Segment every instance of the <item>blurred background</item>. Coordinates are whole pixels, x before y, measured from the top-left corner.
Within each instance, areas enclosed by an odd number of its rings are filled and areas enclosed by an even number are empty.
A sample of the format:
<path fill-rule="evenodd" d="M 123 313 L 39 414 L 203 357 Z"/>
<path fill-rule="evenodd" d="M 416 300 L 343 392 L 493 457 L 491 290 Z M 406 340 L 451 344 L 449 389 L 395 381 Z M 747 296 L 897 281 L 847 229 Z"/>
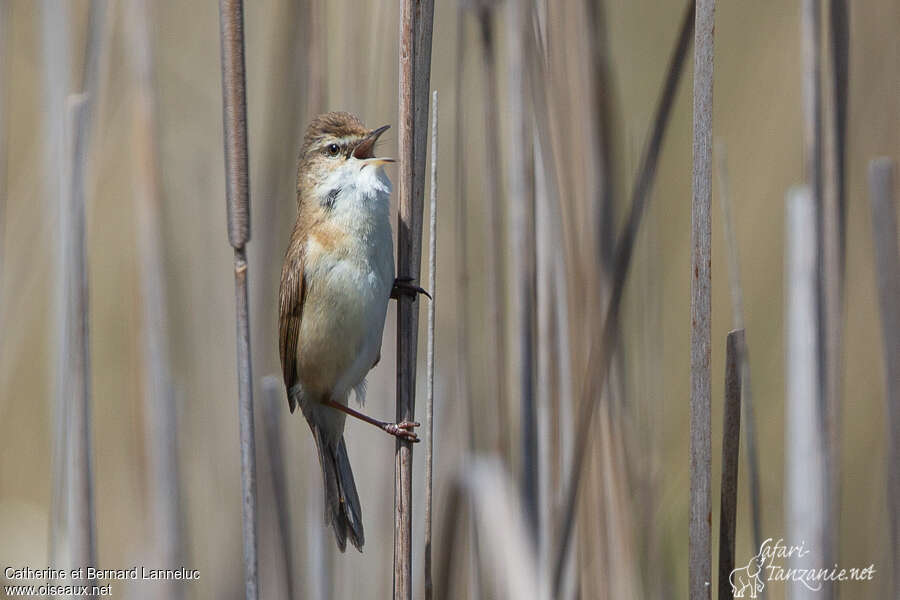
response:
<path fill-rule="evenodd" d="M 164 556 L 200 573 L 200 579 L 169 590 L 163 583 L 113 583 L 113 597 L 243 598 L 232 250 L 226 236 L 218 9 L 215 2 L 0 0 L 0 565 L 42 567 L 65 554 L 65 535 L 54 534 L 55 437 L 64 431 L 65 364 L 66 244 L 62 206 L 72 188 L 72 156 L 83 166 L 96 544 L 100 567 L 163 566 Z M 452 555 L 446 598 L 504 597 L 502 578 L 492 571 L 490 534 L 472 527 L 468 508 L 448 515 L 453 484 L 488 458 L 500 508 L 521 489 L 529 452 L 523 452 L 519 260 L 514 227 L 523 203 L 520 170 L 534 199 L 536 296 L 533 334 L 543 540 L 557 538 L 592 332 L 602 322 L 616 237 L 621 228 L 686 3 L 679 1 L 574 0 L 528 3 L 530 49 L 517 55 L 509 2 L 436 2 L 431 84 L 439 93 L 435 415 L 435 571 Z M 370 128 L 397 121 L 399 3 L 383 1 L 263 0 L 244 6 L 252 220 L 248 249 L 258 474 L 261 597 L 386 598 L 391 595 L 394 440 L 371 426 L 348 421 L 347 445 L 363 507 L 367 546 L 341 556 L 322 520 L 322 482 L 312 438 L 300 414 L 290 415 L 278 376 L 277 297 L 281 260 L 295 216 L 295 163 L 306 122 L 326 109 L 355 112 Z M 687 598 L 692 53 L 688 54 L 636 245 L 619 321 L 620 339 L 600 409 L 595 411 L 578 506 L 566 598 Z M 806 180 L 800 2 L 781 0 L 717 3 L 713 134 L 717 144 L 716 178 L 726 175 L 740 272 L 756 422 L 762 538 L 785 538 L 785 193 Z M 846 249 L 840 358 L 839 497 L 835 510 L 836 563 L 877 569 L 874 581 L 842 584 L 846 598 L 885 598 L 892 593 L 884 362 L 867 180 L 869 159 L 900 154 L 900 1 L 849 3 L 849 73 L 845 149 Z M 713 541 L 717 538 L 725 337 L 733 325 L 727 246 L 717 178 L 712 207 L 712 389 Z M 387 420 L 395 415 L 395 307 L 390 304 L 380 364 L 369 375 L 367 413 Z M 736 547 L 738 566 L 755 554 L 745 451 L 742 445 Z M 418 445 L 414 463 L 414 590 L 421 592 L 424 460 Z M 421 303 L 417 415 L 424 416 L 425 304 Z M 396 155 L 396 127 L 383 136 L 384 155 Z M 533 559 L 549 568 L 554 557 L 546 542 Z M 784 584 L 772 583 L 768 597 L 784 597 Z M 516 80 L 524 61 L 528 84 Z"/>

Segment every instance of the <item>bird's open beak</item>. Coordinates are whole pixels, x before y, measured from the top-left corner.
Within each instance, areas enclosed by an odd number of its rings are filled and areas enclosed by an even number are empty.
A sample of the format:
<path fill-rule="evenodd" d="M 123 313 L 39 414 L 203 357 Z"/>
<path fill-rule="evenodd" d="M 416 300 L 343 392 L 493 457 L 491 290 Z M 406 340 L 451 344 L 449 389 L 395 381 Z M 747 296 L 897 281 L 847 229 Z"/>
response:
<path fill-rule="evenodd" d="M 390 125 L 386 125 L 371 131 L 357 146 L 353 152 L 353 157 L 358 159 L 365 160 L 368 164 L 379 165 L 396 162 L 393 158 L 375 158 L 373 154 L 374 147 L 378 139 L 384 132 L 390 128 Z"/>

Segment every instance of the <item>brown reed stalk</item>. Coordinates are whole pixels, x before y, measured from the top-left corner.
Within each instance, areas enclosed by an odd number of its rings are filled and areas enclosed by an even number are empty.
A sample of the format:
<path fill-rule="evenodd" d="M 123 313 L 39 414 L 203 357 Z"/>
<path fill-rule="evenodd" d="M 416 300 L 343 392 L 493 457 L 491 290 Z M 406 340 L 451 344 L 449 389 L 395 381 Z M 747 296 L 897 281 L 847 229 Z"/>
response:
<path fill-rule="evenodd" d="M 64 243 L 68 259 L 64 272 L 66 294 L 65 341 L 61 351 L 66 353 L 62 378 L 65 397 L 70 406 L 66 412 L 68 435 L 68 505 L 67 528 L 71 564 L 78 567 L 97 565 L 96 534 L 93 479 L 90 357 L 89 290 L 88 262 L 86 236 L 85 175 L 87 160 L 85 109 L 88 101 L 86 95 L 69 95 L 66 107 L 66 134 L 67 176 L 65 180 L 66 205 L 61 217 L 61 225 L 66 231 Z"/>
<path fill-rule="evenodd" d="M 803 70 L 802 84 L 804 117 L 804 137 L 806 178 L 815 202 L 819 202 L 821 198 L 822 182 L 822 132 L 821 63 L 820 52 L 821 4 L 819 0 L 801 0 L 801 35 Z"/>
<path fill-rule="evenodd" d="M 818 367 L 819 357 L 816 308 L 817 302 L 816 211 L 810 187 L 804 186 L 789 190 L 787 202 L 785 254 L 786 332 L 786 351 L 785 474 L 785 517 L 788 539 L 802 540 L 809 549 L 806 557 L 794 557 L 789 566 L 793 568 L 807 568 L 821 565 L 826 553 L 824 544 L 826 523 L 827 458 L 823 454 L 825 432 L 822 426 L 821 383 Z M 802 583 L 794 582 L 789 591 L 794 598 L 815 598 L 821 592 L 808 590 Z"/>
<path fill-rule="evenodd" d="M 222 73 L 225 170 L 229 241 L 234 250 L 234 271 L 235 279 L 238 399 L 241 460 L 243 547 L 246 599 L 256 600 L 258 596 L 258 585 L 255 442 L 254 436 L 251 357 L 247 275 L 246 243 L 250 240 L 250 218 L 243 29 L 243 0 L 219 0 Z"/>
<path fill-rule="evenodd" d="M 149 33 L 149 17 L 146 2 L 135 0 L 128 5 L 129 50 L 136 87 L 132 128 L 134 143 L 136 237 L 138 249 L 143 320 L 141 340 L 144 363 L 143 404 L 145 415 L 145 441 L 149 462 L 150 517 L 148 534 L 153 548 L 153 560 L 163 568 L 176 568 L 183 564 L 182 517 L 180 507 L 180 493 L 177 444 L 177 420 L 170 369 L 168 324 L 161 224 L 161 205 L 156 128 L 156 107 L 153 88 L 154 74 L 154 59 Z M 183 587 L 173 580 L 161 584 L 165 597 L 178 598 L 183 595 Z"/>
<path fill-rule="evenodd" d="M 732 600 L 732 591 L 728 579 L 735 566 L 735 542 L 741 420 L 741 354 L 743 350 L 743 330 L 733 330 L 727 335 L 722 442 L 722 472 L 721 479 L 718 572 L 718 600 Z"/>
<path fill-rule="evenodd" d="M 469 358 L 470 354 L 468 328 L 469 322 L 468 297 L 469 281 L 468 258 L 468 208 L 466 188 L 466 145 L 464 125 L 463 75 L 466 49 L 465 20 L 466 10 L 462 1 L 458 4 L 454 96 L 454 141 L 455 187 L 457 195 L 455 221 L 456 261 L 457 265 L 456 280 L 457 363 L 456 372 L 457 397 L 467 408 L 467 440 L 469 453 L 474 453 L 475 449 L 475 406 L 469 376 Z"/>
<path fill-rule="evenodd" d="M 42 8 L 46 81 L 48 162 L 55 173 L 47 178 L 49 195 L 58 202 L 51 210 L 59 215 L 57 278 L 60 283 L 57 298 L 58 322 L 56 419 L 54 425 L 53 465 L 49 544 L 50 566 L 60 567 L 66 558 L 70 565 L 83 566 L 96 565 L 96 530 L 94 516 L 90 398 L 89 285 L 86 240 L 86 177 L 93 98 L 97 95 L 95 72 L 99 54 L 97 5 L 92 3 L 82 87 L 90 94 L 66 96 L 70 83 L 68 47 L 67 7 L 47 2 Z"/>
<path fill-rule="evenodd" d="M 398 277 L 417 280 L 420 272 L 426 142 L 434 4 L 433 0 L 402 0 L 400 21 L 399 90 L 399 204 L 397 266 Z M 412 596 L 412 443 L 397 437 L 395 459 L 395 499 L 393 592 L 395 600 L 410 600 Z M 402 297 L 398 301 L 397 324 L 397 421 L 413 421 L 415 414 L 415 386 L 418 321 L 418 302 L 416 298 Z"/>
<path fill-rule="evenodd" d="M 470 322 L 469 287 L 468 195 L 466 189 L 468 158 L 464 115 L 466 107 L 464 99 L 465 86 L 463 81 L 466 50 L 466 1 L 462 0 L 458 3 L 457 16 L 454 105 L 455 182 L 456 196 L 455 232 L 457 269 L 456 274 L 456 326 L 457 334 L 456 357 L 456 397 L 466 408 L 463 446 L 467 449 L 469 455 L 474 456 L 476 451 L 478 398 L 473 394 L 471 381 L 469 327 Z M 484 581 L 481 565 L 477 531 L 472 523 L 469 527 L 469 538 L 471 542 L 471 565 L 475 568 L 472 577 L 479 589 Z M 441 545 L 435 596 L 439 598 L 450 596 L 443 578 L 446 572 L 442 570 L 449 559 L 445 554 L 452 551 L 453 542 Z M 441 520 L 443 535 L 450 536 L 454 533 L 446 527 L 448 516 Z"/>
<path fill-rule="evenodd" d="M 592 425 L 594 410 L 601 397 L 600 392 L 605 383 L 616 338 L 622 298 L 636 238 L 649 197 L 663 140 L 693 32 L 695 9 L 694 0 L 688 0 L 675 46 L 667 68 L 665 80 L 659 97 L 651 134 L 644 151 L 633 189 L 629 213 L 616 247 L 616 257 L 609 303 L 599 329 L 592 331 L 590 348 L 576 424 L 576 435 L 571 466 L 558 528 L 559 540 L 557 544 L 553 575 L 553 595 L 559 595 L 577 510 L 577 502 Z"/>
<path fill-rule="evenodd" d="M 886 411 L 888 415 L 888 511 L 891 521 L 892 569 L 888 569 L 893 577 L 892 597 L 900 597 L 900 305 L 897 301 L 900 295 L 900 251 L 898 253 L 895 191 L 896 187 L 896 162 L 886 157 L 869 161 L 869 188 L 875 256 L 875 267 L 881 316 L 884 362 Z"/>
<path fill-rule="evenodd" d="M 437 566 L 437 584 L 435 588 L 435 599 L 442 600 L 459 597 L 460 593 L 452 594 L 454 578 L 452 577 L 455 558 L 460 554 L 457 550 L 460 545 L 459 541 L 463 528 L 459 526 L 462 513 L 463 489 L 457 478 L 452 481 L 444 502 L 444 509 L 441 529 L 444 533 L 441 556 Z"/>
<path fill-rule="evenodd" d="M 291 519 L 290 515 L 287 480 L 282 439 L 282 416 L 284 405 L 281 389 L 282 383 L 280 377 L 269 375 L 262 379 L 261 386 L 263 397 L 262 409 L 267 450 L 269 461 L 276 516 L 279 534 L 281 557 L 283 563 L 287 596 L 291 600 L 295 599 L 293 572 L 294 568 Z"/>
<path fill-rule="evenodd" d="M 48 214 L 58 215 L 58 227 L 55 238 L 55 329 L 51 346 L 57 349 L 52 371 L 56 377 L 54 398 L 51 473 L 51 497 L 48 533 L 48 563 L 52 568 L 67 567 L 67 500 L 69 493 L 68 464 L 69 447 L 68 412 L 70 408 L 69 386 L 73 383 L 67 379 L 70 356 L 68 330 L 70 296 L 68 292 L 67 279 L 73 257 L 69 251 L 71 228 L 68 221 L 69 205 L 65 196 L 66 98 L 69 91 L 70 71 L 68 57 L 68 5 L 45 0 L 41 7 L 44 103 L 44 121 L 43 134 L 46 141 L 44 162 L 48 167 L 43 177 L 47 202 L 45 209 Z"/>
<path fill-rule="evenodd" d="M 719 185 L 719 199 L 721 208 L 725 242 L 727 247 L 729 287 L 731 299 L 733 329 L 744 331 L 740 339 L 741 347 L 738 354 L 740 361 L 741 402 L 745 447 L 747 458 L 753 546 L 757 552 L 762 543 L 761 504 L 759 464 L 756 429 L 756 422 L 752 391 L 749 355 L 749 347 L 744 326 L 743 291 L 741 283 L 739 255 L 733 216 L 727 165 L 727 156 L 724 143 L 720 142 L 716 146 L 717 170 Z M 765 589 L 758 593 L 763 599 L 766 593 Z"/>
<path fill-rule="evenodd" d="M 845 206 L 845 155 L 848 49 L 847 8 L 844 0 L 831 0 L 828 16 L 828 41 L 826 48 L 829 60 L 822 62 L 822 71 L 825 87 L 820 92 L 822 99 L 822 195 L 819 201 L 821 228 L 820 257 L 821 263 L 822 349 L 824 362 L 822 370 L 829 469 L 828 513 L 832 525 L 827 532 L 829 537 L 829 564 L 836 560 L 839 551 L 837 538 L 840 527 L 841 483 L 842 377 L 843 371 L 842 348 L 844 303 L 843 299 L 844 279 L 846 215 Z"/>
<path fill-rule="evenodd" d="M 562 425 L 571 410 L 571 403 L 564 402 L 563 385 L 572 375 L 564 372 L 569 363 L 568 319 L 559 317 L 568 310 L 569 301 L 566 277 L 566 257 L 576 255 L 564 242 L 566 226 L 561 179 L 554 150 L 554 97 L 542 82 L 552 81 L 548 51 L 536 26 L 530 30 L 528 60 L 528 80 L 532 103 L 532 142 L 534 169 L 535 281 L 548 282 L 535 289 L 535 394 L 537 419 L 536 438 L 539 442 L 537 450 L 538 511 L 536 547 L 541 584 L 550 584 L 555 534 L 553 519 L 554 509 L 561 497 L 558 473 L 559 456 L 551 456 L 570 430 Z M 571 590 L 576 588 L 577 581 L 571 581 Z M 541 594 L 549 595 L 549 588 Z"/>
<path fill-rule="evenodd" d="M 506 299 L 504 252 L 504 237 L 505 210 L 501 183 L 502 171 L 500 163 L 501 152 L 489 150 L 500 148 L 497 77 L 494 30 L 496 3 L 492 1 L 480 1 L 477 7 L 477 16 L 480 34 L 482 65 L 482 101 L 486 151 L 484 175 L 485 190 L 488 207 L 486 229 L 488 245 L 485 276 L 488 282 L 488 308 L 494 336 L 493 395 L 498 408 L 497 416 L 498 434 L 497 444 L 499 453 L 509 461 L 511 457 L 510 412 L 507 388 L 507 359 L 508 355 L 505 313 Z"/>
<path fill-rule="evenodd" d="M 824 440 L 830 441 L 831 420 L 829 389 L 826 372 L 828 346 L 826 336 L 826 306 L 824 280 L 825 269 L 824 248 L 824 214 L 822 198 L 823 180 L 822 74 L 820 50 L 821 42 L 821 4 L 819 0 L 802 0 L 800 4 L 801 16 L 801 44 L 803 67 L 802 80 L 804 127 L 803 143 L 805 158 L 805 180 L 811 194 L 815 211 L 815 237 L 817 262 L 816 273 L 816 304 L 814 308 L 816 319 L 817 375 L 821 381 L 817 388 L 822 406 L 822 425 L 826 433 Z M 825 467 L 827 474 L 832 472 L 831 445 L 827 444 L 822 450 L 826 452 Z M 825 512 L 831 514 L 831 508 L 826 505 Z M 831 554 L 826 548 L 826 557 Z"/>
<path fill-rule="evenodd" d="M 712 580 L 711 571 L 711 424 L 710 416 L 711 286 L 711 225 L 712 131 L 714 42 L 713 36 L 715 0 L 698 0 L 695 27 L 693 111 L 693 176 L 691 277 L 691 337 L 690 458 L 689 569 L 689 597 L 693 600 L 710 597 Z"/>
<path fill-rule="evenodd" d="M 586 0 L 586 5 L 591 33 L 588 37 L 591 69 L 591 87 L 594 106 L 594 139 L 597 146 L 593 151 L 594 169 L 600 183 L 594 192 L 594 213 L 597 219 L 595 231 L 598 247 L 599 265 L 605 280 L 612 276 L 615 246 L 615 200 L 616 188 L 614 158 L 615 141 L 614 134 L 614 90 L 604 0 Z"/>
<path fill-rule="evenodd" d="M 559 408 L 556 383 L 557 367 L 555 341 L 555 286 L 543 285 L 536 288 L 536 378 L 535 394 L 537 415 L 537 437 L 540 441 L 538 452 L 538 518 L 537 553 L 541 581 L 549 581 L 550 548 L 552 512 L 554 501 L 551 484 L 551 440 L 550 427 Z M 555 258 L 558 224 L 554 214 L 558 201 L 557 194 L 549 191 L 551 185 L 547 182 L 552 176 L 548 165 L 551 161 L 546 156 L 549 152 L 539 134 L 535 131 L 533 141 L 535 167 L 535 222 L 536 277 L 541 281 L 552 281 L 557 265 Z"/>
<path fill-rule="evenodd" d="M 425 483 L 424 592 L 426 600 L 431 600 L 433 593 L 432 566 L 432 526 L 434 429 L 433 425 L 434 411 L 435 318 L 436 306 L 433 299 L 428 305 L 427 356 L 426 365 L 426 414 Z M 437 215 L 437 153 L 438 131 L 438 93 L 436 89 L 433 93 L 431 152 L 430 216 L 429 227 L 429 279 L 428 288 L 432 294 L 432 298 L 436 298 L 436 255 Z"/>
<path fill-rule="evenodd" d="M 306 527 L 306 587 L 307 597 L 317 600 L 331 600 L 334 596 L 333 564 L 334 560 L 333 546 L 331 540 L 327 538 L 325 528 L 321 527 Z M 319 494 L 313 494 L 307 498 L 305 519 L 307 523 L 316 523 L 321 520 L 324 497 Z M 319 476 L 315 473 L 307 473 L 308 481 L 311 487 L 319 484 Z"/>
<path fill-rule="evenodd" d="M 535 344 L 534 320 L 535 292 L 535 231 L 533 190 L 530 185 L 531 179 L 530 116 L 526 102 L 529 97 L 528 74 L 530 45 L 531 3 L 524 0 L 510 0 L 506 5 L 508 76 L 509 80 L 507 105 L 510 122 L 507 159 L 509 219 L 509 238 L 513 259 L 511 280 L 515 290 L 515 329 L 519 353 L 517 366 L 519 383 L 518 392 L 521 405 L 520 441 L 522 496 L 533 537 L 536 542 L 539 529 L 539 502 L 537 416 L 534 386 Z"/>
<path fill-rule="evenodd" d="M 826 165 L 830 171 L 828 178 L 832 180 L 836 196 L 839 243 L 840 268 L 842 280 L 846 257 L 846 152 L 849 82 L 849 9 L 847 0 L 830 0 L 829 24 L 830 42 L 829 46 L 831 62 L 830 77 L 832 104 L 830 118 L 830 127 L 833 132 L 833 139 L 829 152 L 833 154 Z"/>

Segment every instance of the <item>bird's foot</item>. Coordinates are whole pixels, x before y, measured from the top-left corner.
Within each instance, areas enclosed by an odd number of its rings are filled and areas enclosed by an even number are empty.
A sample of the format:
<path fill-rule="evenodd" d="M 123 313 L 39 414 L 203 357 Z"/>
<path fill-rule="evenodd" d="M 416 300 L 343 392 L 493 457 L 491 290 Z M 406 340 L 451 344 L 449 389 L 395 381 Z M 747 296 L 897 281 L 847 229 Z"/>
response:
<path fill-rule="evenodd" d="M 413 430 L 415 427 L 419 427 L 420 423 L 416 422 L 404 421 L 399 423 L 385 423 L 383 427 L 384 431 L 399 438 L 415 443 L 421 441 Z"/>
<path fill-rule="evenodd" d="M 394 423 L 384 422 L 359 412 L 342 404 L 329 399 L 324 401 L 324 404 L 353 417 L 375 426 L 392 435 L 405 440 L 413 442 L 419 442 L 420 440 L 413 429 L 421 425 L 417 422 L 404 421 L 399 423 Z"/>
<path fill-rule="evenodd" d="M 390 298 L 399 299 L 401 295 L 412 297 L 414 299 L 420 294 L 427 296 L 431 301 L 432 297 L 427 290 L 415 284 L 415 280 L 410 277 L 400 277 L 395 279 L 391 292 Z"/>

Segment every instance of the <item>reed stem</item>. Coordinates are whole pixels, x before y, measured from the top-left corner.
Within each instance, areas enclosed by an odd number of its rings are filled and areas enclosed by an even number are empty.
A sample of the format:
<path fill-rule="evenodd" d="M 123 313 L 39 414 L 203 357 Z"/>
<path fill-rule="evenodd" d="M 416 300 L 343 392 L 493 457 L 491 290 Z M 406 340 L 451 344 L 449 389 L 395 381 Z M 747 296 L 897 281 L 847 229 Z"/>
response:
<path fill-rule="evenodd" d="M 595 409 L 601 397 L 600 392 L 607 378 L 612 354 L 616 341 L 622 298 L 637 235 L 649 198 L 658 160 L 693 31 L 695 8 L 694 0 L 688 0 L 675 46 L 669 62 L 664 83 L 659 97 L 651 135 L 648 141 L 637 173 L 626 223 L 617 243 L 610 299 L 600 329 L 592 332 L 591 344 L 576 422 L 577 429 L 573 449 L 573 457 L 565 490 L 564 503 L 560 516 L 553 575 L 553 595 L 559 595 L 576 517 L 578 495 L 581 484 Z"/>
<path fill-rule="evenodd" d="M 417 280 L 420 272 L 428 101 L 434 4 L 433 0 L 403 0 L 401 6 L 400 30 L 399 83 L 399 204 L 397 266 L 398 276 Z M 395 457 L 395 495 L 393 593 L 395 600 L 411 600 L 412 594 L 412 443 L 397 437 Z M 413 421 L 415 412 L 416 357 L 418 325 L 418 299 L 404 296 L 398 300 L 397 324 L 397 421 Z"/>
<path fill-rule="evenodd" d="M 257 523 L 257 502 L 251 359 L 246 244 L 250 238 L 250 216 L 248 170 L 246 106 L 243 28 L 243 0 L 219 0 L 222 73 L 225 170 L 229 241 L 234 249 L 234 273 L 235 281 L 238 399 L 241 463 L 243 546 L 246 600 L 256 600 L 258 596 Z"/>
<path fill-rule="evenodd" d="M 693 175 L 691 279 L 691 342 L 690 457 L 689 572 L 689 597 L 693 600 L 711 597 L 711 435 L 710 404 L 711 304 L 711 220 L 710 216 L 712 160 L 713 62 L 713 37 L 715 0 L 698 0 L 695 27 L 693 111 Z"/>
<path fill-rule="evenodd" d="M 427 383 L 426 420 L 426 433 L 425 498 L 424 587 L 426 600 L 431 600 L 433 593 L 432 568 L 432 525 L 434 426 L 434 377 L 435 355 L 435 303 L 433 299 L 428 303 L 428 324 L 426 377 Z M 433 93 L 432 120 L 431 156 L 430 212 L 429 233 L 429 279 L 428 288 L 432 294 L 432 298 L 436 298 L 436 249 L 437 221 L 437 153 L 438 131 L 438 93 L 435 89 Z"/>
<path fill-rule="evenodd" d="M 735 542 L 741 420 L 741 354 L 743 350 L 743 330 L 734 330 L 728 333 L 726 344 L 726 359 L 722 443 L 722 467 L 720 505 L 719 545 L 718 568 L 718 600 L 732 600 L 732 591 L 728 579 L 735 566 Z"/>
<path fill-rule="evenodd" d="M 891 516 L 891 536 L 892 558 L 893 597 L 900 597 L 900 305 L 897 301 L 900 295 L 900 253 L 898 253 L 895 191 L 896 187 L 896 163 L 888 158 L 878 158 L 869 163 L 869 183 L 878 291 L 881 317 L 884 358 L 886 411 L 888 416 L 888 512 Z"/>

